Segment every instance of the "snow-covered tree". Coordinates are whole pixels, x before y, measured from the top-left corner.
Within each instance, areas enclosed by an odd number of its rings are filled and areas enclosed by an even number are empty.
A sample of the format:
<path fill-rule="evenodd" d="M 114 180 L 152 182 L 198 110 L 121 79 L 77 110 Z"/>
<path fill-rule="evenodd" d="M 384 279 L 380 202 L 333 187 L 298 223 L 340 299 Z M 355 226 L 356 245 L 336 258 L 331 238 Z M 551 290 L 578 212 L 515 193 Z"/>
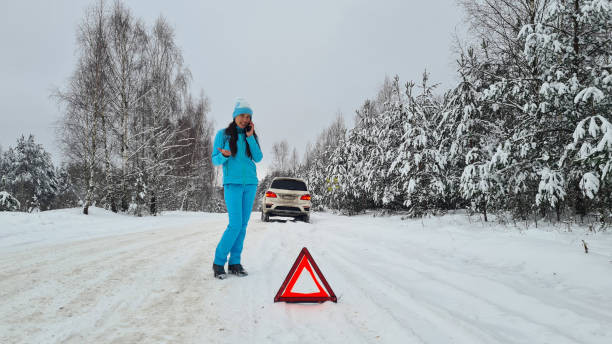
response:
<path fill-rule="evenodd" d="M 409 82 L 406 86 L 405 114 L 395 120 L 402 124 L 398 131 L 401 136 L 399 145 L 391 148 L 389 153 L 392 158 L 391 164 L 387 171 L 387 175 L 397 174 L 390 185 L 403 196 L 403 205 L 409 209 L 413 215 L 419 215 L 432 210 L 446 208 L 448 197 L 452 191 L 454 178 L 449 178 L 447 169 L 448 165 L 448 156 L 443 144 L 445 129 L 448 124 L 446 120 L 448 102 L 444 98 L 436 97 L 433 92 L 436 86 L 428 83 L 429 75 L 425 71 L 420 88 L 420 94 L 415 94 L 415 82 Z"/>
<path fill-rule="evenodd" d="M 79 207 L 79 198 L 75 191 L 74 185 L 71 179 L 70 173 L 68 167 L 65 165 L 56 169 L 55 172 L 57 183 L 57 189 L 55 197 L 52 204 L 52 209 L 58 209 L 75 207 Z"/>
<path fill-rule="evenodd" d="M 6 191 L 19 201 L 19 211 L 25 211 L 29 212 L 49 209 L 50 205 L 57 193 L 57 180 L 54 168 L 49 153 L 45 151 L 42 145 L 36 143 L 33 136 L 29 135 L 27 139 L 23 136 L 18 140 L 15 148 L 10 148 L 4 153 L 3 174 L 1 178 L 2 182 L 2 191 Z"/>
<path fill-rule="evenodd" d="M 567 1 L 553 0 L 541 24 L 525 26 L 520 34 L 526 38 L 525 53 L 530 62 L 538 66 L 542 83 L 538 93 L 545 100 L 542 104 L 549 130 L 551 122 L 559 123 L 561 139 L 553 140 L 556 155 L 551 154 L 551 167 L 542 174 L 538 201 L 545 200 L 552 203 L 570 193 L 577 198 L 599 199 L 599 203 L 610 204 L 612 160 L 612 126 L 611 122 L 612 104 L 612 38 L 612 3 L 607 0 L 579 0 Z M 578 206 L 577 211 L 583 214 L 588 210 Z M 581 190 L 581 195 L 572 191 Z"/>
<path fill-rule="evenodd" d="M 78 44 L 79 62 L 66 89 L 56 93 L 65 110 L 58 135 L 70 169 L 76 192 L 83 201 L 84 214 L 93 203 L 114 211 L 129 211 L 136 214 L 156 214 L 163 209 L 204 209 L 213 186 L 212 169 L 209 156 L 212 130 L 206 118 L 209 107 L 203 92 L 200 100 L 194 102 L 188 91 L 191 75 L 183 63 L 183 56 L 175 41 L 173 29 L 161 16 L 149 30 L 140 20 L 133 17 L 129 10 L 121 1 L 117 1 L 110 10 L 103 1 L 90 8 L 78 30 Z M 78 171 L 86 175 L 86 183 L 84 177 L 73 174 Z"/>
<path fill-rule="evenodd" d="M 326 206 L 330 206 L 330 200 L 327 196 L 330 181 L 334 179 L 328 174 L 328 170 L 332 155 L 346 135 L 346 130 L 343 118 L 340 114 L 337 114 L 335 120 L 318 136 L 314 145 L 306 150 L 304 162 L 297 175 L 307 181 L 310 190 L 312 194 L 313 209 L 322 209 Z"/>
<path fill-rule="evenodd" d="M 67 90 L 56 94 L 65 107 L 65 111 L 60 132 L 62 145 L 65 153 L 72 159 L 81 163 L 87 168 L 85 172 L 88 178 L 86 193 L 83 206 L 83 213 L 88 215 L 88 209 L 95 201 L 95 171 L 100 163 L 100 154 L 106 158 L 108 147 L 107 126 L 109 122 L 108 114 L 110 97 L 108 82 L 110 76 L 109 67 L 108 40 L 107 19 L 103 3 L 89 9 L 85 18 L 78 29 L 78 39 L 79 57 L 77 66 L 72 76 Z M 108 164 L 103 164 L 106 168 L 106 176 L 110 173 Z M 102 187 L 107 190 L 108 195 L 108 187 Z"/>
<path fill-rule="evenodd" d="M 446 120 L 450 142 L 442 145 L 447 148 L 449 164 L 457 167 L 450 176 L 460 176 L 459 191 L 472 210 L 481 212 L 487 221 L 487 212 L 493 209 L 501 209 L 506 208 L 506 190 L 502 176 L 498 171 L 497 159 L 494 159 L 506 136 L 499 112 L 500 105 L 484 98 L 490 84 L 495 82 L 495 71 L 496 65 L 482 61 L 471 47 L 460 55 L 458 69 L 461 79 L 459 84 L 449 95 L 450 109 Z"/>
<path fill-rule="evenodd" d="M 142 138 L 143 148 L 139 155 L 137 166 L 143 182 L 147 186 L 146 197 L 150 214 L 157 214 L 165 205 L 159 204 L 163 194 L 169 191 L 164 181 L 180 158 L 174 155 L 172 151 L 181 146 L 189 146 L 188 142 L 177 143 L 176 137 L 180 134 L 177 123 L 182 112 L 183 99 L 186 94 L 188 84 L 191 77 L 189 70 L 183 66 L 183 57 L 180 49 L 174 42 L 174 30 L 163 17 L 159 17 L 153 27 L 145 49 L 145 79 L 141 106 L 139 110 L 139 132 L 143 133 Z"/>
<path fill-rule="evenodd" d="M 377 110 L 374 102 L 366 100 L 361 108 L 355 112 L 355 127 L 347 132 L 346 138 L 342 137 L 337 146 L 332 153 L 325 175 L 324 183 L 325 198 L 329 197 L 332 207 L 346 210 L 350 214 L 358 213 L 363 210 L 374 206 L 374 201 L 371 193 L 372 187 L 367 173 L 369 153 L 375 143 L 371 135 L 373 127 L 376 122 Z"/>
<path fill-rule="evenodd" d="M 112 94 L 109 110 L 113 119 L 109 124 L 112 129 L 111 134 L 116 151 L 111 155 L 119 155 L 119 159 L 111 159 L 119 162 L 117 172 L 119 181 L 118 185 L 112 185 L 116 188 L 107 198 L 113 198 L 115 193 L 121 210 L 127 211 L 129 204 L 130 192 L 130 179 L 133 178 L 131 165 L 136 155 L 134 154 L 138 147 L 136 143 L 142 133 L 135 131 L 133 125 L 136 119 L 138 105 L 142 96 L 147 94 L 151 89 L 143 85 L 143 75 L 145 58 L 144 51 L 146 46 L 147 34 L 143 23 L 135 18 L 127 7 L 122 2 L 118 1 L 113 5 L 108 22 L 109 42 L 108 46 L 109 58 L 109 69 L 112 76 L 109 80 L 109 88 Z M 106 159 L 107 166 L 111 163 L 110 159 Z"/>
<path fill-rule="evenodd" d="M 392 82 L 390 97 L 383 106 L 383 112 L 372 118 L 373 122 L 369 134 L 373 143 L 366 156 L 363 170 L 369 182 L 366 190 L 373 198 L 375 202 L 389 208 L 398 209 L 404 206 L 405 196 L 401 189 L 400 172 L 391 168 L 397 156 L 397 150 L 401 143 L 404 132 L 404 126 L 408 119 L 405 96 L 402 91 L 398 76 L 395 76 Z"/>
<path fill-rule="evenodd" d="M 0 211 L 18 211 L 20 207 L 20 202 L 9 193 L 6 191 L 0 191 Z"/>
<path fill-rule="evenodd" d="M 216 211 L 217 198 L 211 196 L 215 194 L 213 185 L 214 181 L 214 169 L 210 158 L 212 147 L 211 137 L 213 133 L 212 122 L 208 120 L 207 115 L 210 105 L 202 92 L 199 99 L 195 100 L 188 96 L 185 100 L 184 112 L 177 122 L 177 133 L 173 141 L 174 148 L 170 150 L 168 156 L 177 158 L 172 165 L 172 170 L 162 179 L 172 192 L 166 192 L 160 196 L 165 209 L 200 211 Z"/>
<path fill-rule="evenodd" d="M 458 67 L 460 84 L 442 96 L 435 95 L 425 78 L 421 94 L 414 93 L 415 85 L 409 82 L 404 93 L 400 88 L 398 78 L 386 78 L 377 96 L 356 112 L 355 126 L 333 144 L 308 146 L 305 156 L 305 173 L 321 202 L 330 207 L 357 212 L 367 207 L 408 210 L 416 215 L 434 210 L 470 205 L 486 217 L 488 212 L 509 212 L 516 218 L 548 216 L 555 212 L 558 220 L 564 212 L 583 214 L 593 210 L 605 215 L 612 205 L 612 88 L 612 6 L 609 0 L 477 0 L 460 2 L 467 11 L 471 30 L 480 45 L 461 50 Z"/>

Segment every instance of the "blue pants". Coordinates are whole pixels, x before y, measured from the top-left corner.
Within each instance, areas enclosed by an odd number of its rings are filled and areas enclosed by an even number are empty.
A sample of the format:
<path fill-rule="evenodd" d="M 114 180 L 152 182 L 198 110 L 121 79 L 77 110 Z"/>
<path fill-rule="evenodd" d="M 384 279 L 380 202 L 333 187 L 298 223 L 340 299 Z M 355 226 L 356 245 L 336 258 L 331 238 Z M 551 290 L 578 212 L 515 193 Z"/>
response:
<path fill-rule="evenodd" d="M 257 188 L 257 184 L 224 184 L 224 194 L 225 202 L 229 219 L 229 223 L 221 239 L 216 248 L 214 262 L 214 264 L 220 265 L 224 265 L 227 260 L 228 253 L 230 255 L 229 264 L 240 264 L 241 260 L 241 254 L 247 226 L 252 210 Z"/>

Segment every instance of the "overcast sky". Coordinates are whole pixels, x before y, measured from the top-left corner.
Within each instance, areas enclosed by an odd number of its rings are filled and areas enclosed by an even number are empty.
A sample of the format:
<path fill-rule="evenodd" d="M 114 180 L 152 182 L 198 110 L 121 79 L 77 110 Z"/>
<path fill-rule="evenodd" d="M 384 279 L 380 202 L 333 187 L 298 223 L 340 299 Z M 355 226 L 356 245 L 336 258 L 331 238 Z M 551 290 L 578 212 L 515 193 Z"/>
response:
<path fill-rule="evenodd" d="M 348 128 L 352 127 L 354 112 L 365 100 L 375 95 L 385 76 L 398 74 L 402 81 L 419 80 L 425 67 L 431 74 L 432 81 L 441 82 L 444 90 L 456 84 L 455 57 L 451 50 L 453 33 L 462 31 L 462 13 L 453 0 L 400 0 L 358 1 L 354 0 L 266 1 L 207 1 L 127 0 L 126 3 L 136 17 L 142 18 L 149 27 L 161 13 L 174 28 L 177 43 L 193 76 L 192 93 L 197 96 L 202 89 L 208 97 L 212 107 L 210 115 L 217 130 L 229 124 L 235 97 L 245 97 L 254 109 L 253 120 L 263 148 L 264 160 L 258 167 L 260 176 L 271 161 L 271 147 L 274 142 L 287 139 L 291 147 L 296 147 L 301 157 L 308 142 L 314 142 L 318 134 L 330 124 L 338 110 L 343 114 Z M 41 0 L 37 1 L 3 1 L 0 13 L 0 144 L 4 150 L 21 135 L 33 134 L 53 156 L 56 163 L 62 160 L 55 138 L 54 123 L 60 116 L 60 109 L 50 95 L 54 87 L 64 88 L 75 65 L 75 32 L 85 10 L 93 1 Z"/>

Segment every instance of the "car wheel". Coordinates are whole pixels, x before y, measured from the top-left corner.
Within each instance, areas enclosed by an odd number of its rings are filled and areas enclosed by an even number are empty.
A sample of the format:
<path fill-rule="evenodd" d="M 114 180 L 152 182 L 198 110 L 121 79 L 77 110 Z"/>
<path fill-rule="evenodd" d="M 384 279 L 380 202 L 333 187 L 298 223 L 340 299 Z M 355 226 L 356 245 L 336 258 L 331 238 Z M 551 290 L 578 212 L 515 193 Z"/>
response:
<path fill-rule="evenodd" d="M 262 210 L 261 219 L 264 222 L 269 222 L 269 214 L 268 214 L 263 211 Z"/>
<path fill-rule="evenodd" d="M 309 215 L 302 215 L 304 216 L 300 216 L 299 219 L 300 220 L 306 223 L 309 223 L 310 219 Z"/>

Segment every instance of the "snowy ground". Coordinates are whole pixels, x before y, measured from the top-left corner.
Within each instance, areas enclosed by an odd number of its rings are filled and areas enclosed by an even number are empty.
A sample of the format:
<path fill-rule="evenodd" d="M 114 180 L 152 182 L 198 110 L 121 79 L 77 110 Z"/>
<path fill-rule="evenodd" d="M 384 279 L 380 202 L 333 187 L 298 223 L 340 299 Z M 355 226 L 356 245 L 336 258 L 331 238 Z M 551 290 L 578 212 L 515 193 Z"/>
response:
<path fill-rule="evenodd" d="M 515 228 L 470 223 L 466 215 L 450 215 L 440 218 L 402 221 L 399 217 L 343 216 L 321 213 L 312 215 L 312 223 L 281 222 L 263 223 L 254 212 L 248 230 L 242 262 L 251 274 L 245 278 L 232 277 L 222 281 L 213 279 L 211 269 L 213 250 L 227 222 L 225 214 L 167 213 L 159 217 L 138 218 L 116 215 L 94 207 L 89 217 L 79 215 L 79 208 L 35 214 L 0 213 L 0 343 L 243 343 L 338 343 L 612 343 L 612 234 L 587 234 L 579 228 L 570 233 L 544 229 L 520 231 Z M 306 245 L 339 298 L 338 303 L 310 304 L 273 303 L 273 298 L 299 252 Z M 581 245 L 584 238 L 591 250 L 586 255 Z"/>

